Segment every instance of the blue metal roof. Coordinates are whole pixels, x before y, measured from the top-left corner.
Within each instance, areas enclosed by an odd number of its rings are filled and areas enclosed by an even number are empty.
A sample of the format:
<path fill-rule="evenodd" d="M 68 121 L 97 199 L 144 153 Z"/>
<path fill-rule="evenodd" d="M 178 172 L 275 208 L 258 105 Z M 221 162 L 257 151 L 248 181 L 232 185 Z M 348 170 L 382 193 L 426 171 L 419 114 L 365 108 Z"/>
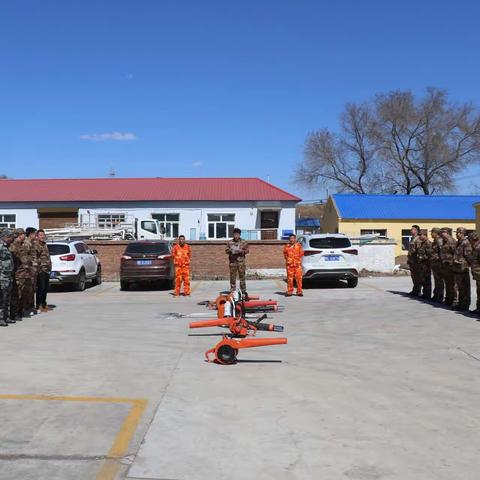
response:
<path fill-rule="evenodd" d="M 346 219 L 406 219 L 419 220 L 423 219 L 440 220 L 475 220 L 475 209 L 472 204 L 480 202 L 480 195 L 434 195 L 430 196 L 422 195 L 386 195 L 378 194 L 374 195 L 354 194 L 334 194 L 332 196 L 341 218 Z"/>
<path fill-rule="evenodd" d="M 296 221 L 296 227 L 306 227 L 319 228 L 320 226 L 320 220 L 317 218 L 309 217 L 306 217 L 302 218 L 298 218 Z"/>

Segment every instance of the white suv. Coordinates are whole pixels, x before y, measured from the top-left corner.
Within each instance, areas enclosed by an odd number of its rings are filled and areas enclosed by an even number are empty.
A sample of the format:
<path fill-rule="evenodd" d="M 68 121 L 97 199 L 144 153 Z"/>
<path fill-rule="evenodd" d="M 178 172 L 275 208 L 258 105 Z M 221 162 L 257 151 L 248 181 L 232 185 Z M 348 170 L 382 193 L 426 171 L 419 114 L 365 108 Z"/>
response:
<path fill-rule="evenodd" d="M 83 241 L 53 241 L 47 243 L 52 263 L 52 269 L 50 279 L 50 284 L 70 284 L 74 286 L 76 290 L 81 291 L 85 290 L 87 281 L 91 281 L 95 285 L 100 284 L 102 280 L 101 273 L 101 265 L 99 260 L 96 255 L 98 251 L 90 249 Z"/>
<path fill-rule="evenodd" d="M 350 239 L 343 234 L 316 234 L 302 237 L 300 240 L 304 249 L 304 256 L 302 260 L 303 279 L 327 279 L 346 280 L 349 288 L 357 287 L 358 281 L 358 250 L 352 246 Z"/>

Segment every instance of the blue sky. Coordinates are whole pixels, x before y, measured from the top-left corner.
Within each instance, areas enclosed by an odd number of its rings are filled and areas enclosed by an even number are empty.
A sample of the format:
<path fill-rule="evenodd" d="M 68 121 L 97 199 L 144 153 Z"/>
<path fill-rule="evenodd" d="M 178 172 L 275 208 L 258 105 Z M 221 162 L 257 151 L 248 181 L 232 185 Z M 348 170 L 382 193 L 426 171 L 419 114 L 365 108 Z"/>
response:
<path fill-rule="evenodd" d="M 339 113 L 347 101 L 362 101 L 381 91 L 408 88 L 420 93 L 427 86 L 445 87 L 456 100 L 470 100 L 480 106 L 480 7 L 475 1 L 368 1 L 274 0 L 231 2 L 227 1 L 103 0 L 74 2 L 17 0 L 3 7 L 0 22 L 0 172 L 14 178 L 79 177 L 104 177 L 113 167 L 118 176 L 258 176 L 305 198 L 321 198 L 325 191 L 305 191 L 291 183 L 293 168 L 302 156 L 303 142 L 308 132 L 324 126 L 336 129 Z M 472 167 L 460 182 L 459 194 L 471 192 L 479 167 Z"/>

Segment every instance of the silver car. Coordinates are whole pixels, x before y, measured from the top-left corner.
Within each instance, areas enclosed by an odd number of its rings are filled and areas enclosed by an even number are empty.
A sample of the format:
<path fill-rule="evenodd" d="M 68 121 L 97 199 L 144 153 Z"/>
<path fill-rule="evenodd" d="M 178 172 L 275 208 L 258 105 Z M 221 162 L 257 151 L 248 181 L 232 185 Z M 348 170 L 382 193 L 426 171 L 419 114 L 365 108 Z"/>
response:
<path fill-rule="evenodd" d="M 352 246 L 350 239 L 343 234 L 315 234 L 301 237 L 300 240 L 304 250 L 304 256 L 302 260 L 303 279 L 327 279 L 346 280 L 349 288 L 357 287 L 358 281 L 358 249 Z"/>

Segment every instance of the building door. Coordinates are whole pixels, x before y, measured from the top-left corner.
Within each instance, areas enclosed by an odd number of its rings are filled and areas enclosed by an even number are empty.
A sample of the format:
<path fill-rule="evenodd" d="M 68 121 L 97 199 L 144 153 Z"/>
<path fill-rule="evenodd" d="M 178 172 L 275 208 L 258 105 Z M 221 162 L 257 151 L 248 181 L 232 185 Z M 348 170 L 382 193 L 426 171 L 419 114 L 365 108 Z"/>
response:
<path fill-rule="evenodd" d="M 78 224 L 78 209 L 44 209 L 40 208 L 42 209 L 38 209 L 39 223 L 39 227 L 42 229 L 63 228 L 67 225 L 74 224 Z"/>
<path fill-rule="evenodd" d="M 260 228 L 261 226 L 261 240 L 276 240 L 278 237 L 279 215 L 279 211 L 261 211 Z"/>

